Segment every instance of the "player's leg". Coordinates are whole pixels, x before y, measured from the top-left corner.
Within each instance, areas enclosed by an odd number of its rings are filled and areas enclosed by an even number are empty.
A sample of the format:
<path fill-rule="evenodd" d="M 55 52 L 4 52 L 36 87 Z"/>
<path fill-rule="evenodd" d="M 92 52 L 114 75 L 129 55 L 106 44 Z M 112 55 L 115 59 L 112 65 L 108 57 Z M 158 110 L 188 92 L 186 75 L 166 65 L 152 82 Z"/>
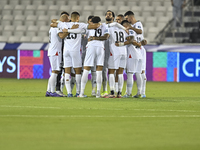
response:
<path fill-rule="evenodd" d="M 120 60 L 118 65 L 119 67 L 118 72 L 117 70 L 118 76 L 118 90 L 117 97 L 120 98 L 121 98 L 121 95 L 123 87 L 124 81 L 123 73 L 125 66 L 126 68 L 127 56 L 126 55 L 128 54 L 123 54 L 125 55 L 121 55 Z"/>
<path fill-rule="evenodd" d="M 96 67 L 92 67 L 91 70 L 92 80 L 91 78 L 92 88 L 92 94 L 90 95 L 95 96 L 96 96 L 96 88 L 97 84 L 96 77 L 97 76 L 96 73 Z"/>
<path fill-rule="evenodd" d="M 145 71 L 146 69 L 146 51 L 144 47 L 143 46 L 141 50 L 142 58 L 142 76 L 141 74 L 143 83 L 142 86 L 142 94 L 141 92 L 142 96 L 141 94 L 142 98 L 144 98 L 146 97 L 145 93 L 146 89 L 146 82 L 147 80 Z"/>
<path fill-rule="evenodd" d="M 108 77 L 107 76 L 108 72 L 108 68 L 105 66 L 103 66 L 102 74 L 102 78 L 103 90 L 102 96 L 104 96 L 108 95 L 107 88 Z"/>
<path fill-rule="evenodd" d="M 75 72 L 73 68 L 71 70 L 71 80 L 70 85 L 73 92 L 73 90 L 74 86 L 76 82 L 75 77 Z"/>
<path fill-rule="evenodd" d="M 76 88 L 76 95 L 77 97 L 80 93 L 81 85 L 81 77 L 82 67 L 82 63 L 81 56 L 79 51 L 72 51 L 71 50 L 70 55 L 72 59 L 72 65 L 75 71 Z"/>
<path fill-rule="evenodd" d="M 81 91 L 79 97 L 86 97 L 86 95 L 84 95 L 85 86 L 86 86 L 88 79 L 88 75 L 91 68 L 90 66 L 84 66 L 84 68 L 81 80 Z"/>
<path fill-rule="evenodd" d="M 102 47 L 98 47 L 96 53 L 96 66 L 97 64 L 96 71 L 97 77 L 96 82 L 97 80 L 97 89 L 96 98 L 100 98 L 101 97 L 100 93 L 102 82 L 102 73 L 104 61 L 104 57 L 105 53 L 103 48 Z"/>
<path fill-rule="evenodd" d="M 97 89 L 96 98 L 100 98 L 101 97 L 100 93 L 102 82 L 102 74 L 103 66 L 97 66 L 96 72 L 97 76 L 97 81 L 96 79 L 97 83 Z"/>
<path fill-rule="evenodd" d="M 136 76 L 137 88 L 137 94 L 133 97 L 137 98 L 141 98 L 142 85 L 143 83 L 142 76 L 141 72 L 142 74 L 142 61 L 143 60 L 139 59 L 136 71 L 135 76 Z"/>
<path fill-rule="evenodd" d="M 84 94 L 85 87 L 88 80 L 88 75 L 91 68 L 92 67 L 94 66 L 94 62 L 95 58 L 96 47 L 90 46 L 88 46 L 84 62 L 84 68 L 81 80 L 81 92 L 79 97 L 86 97 Z"/>
<path fill-rule="evenodd" d="M 124 82 L 123 71 L 125 69 L 120 67 L 117 71 L 118 77 L 118 89 L 116 89 L 117 91 L 117 97 L 120 98 L 121 98 L 121 95 L 123 87 Z M 116 82 L 116 81 L 115 80 L 115 82 Z"/>
<path fill-rule="evenodd" d="M 59 67 L 59 61 L 58 56 L 50 56 L 49 58 L 52 70 L 51 76 L 50 77 L 48 81 L 48 87 L 47 91 L 46 96 L 59 97 L 63 97 L 55 92 L 56 84 L 57 76 L 59 72 L 60 68 Z"/>
<path fill-rule="evenodd" d="M 110 89 L 110 93 L 109 98 L 114 98 L 115 97 L 114 90 L 115 83 L 115 79 L 114 75 L 115 69 L 109 69 L 109 81 Z"/>
<path fill-rule="evenodd" d="M 145 92 L 146 94 L 146 82 L 147 80 L 146 75 L 144 70 L 143 70 L 141 75 L 142 77 L 142 82 L 143 80 L 141 95 L 142 93 L 142 98 L 145 98 L 146 96 Z"/>
<path fill-rule="evenodd" d="M 115 73 L 115 93 L 119 92 L 118 91 L 118 70 L 116 70 Z"/>
<path fill-rule="evenodd" d="M 72 92 L 71 85 L 70 87 L 71 78 L 70 78 L 72 63 L 72 59 L 69 51 L 65 50 L 64 51 L 63 55 L 64 57 L 64 66 L 63 66 L 65 69 L 65 84 L 68 95 L 66 96 L 71 97 L 73 97 Z"/>

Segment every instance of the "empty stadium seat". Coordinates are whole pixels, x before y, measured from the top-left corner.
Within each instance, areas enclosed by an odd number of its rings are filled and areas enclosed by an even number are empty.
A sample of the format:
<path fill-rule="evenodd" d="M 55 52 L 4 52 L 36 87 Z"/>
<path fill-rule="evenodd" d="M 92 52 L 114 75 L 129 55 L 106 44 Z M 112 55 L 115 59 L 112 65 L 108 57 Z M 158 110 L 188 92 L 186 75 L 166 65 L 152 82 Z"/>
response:
<path fill-rule="evenodd" d="M 92 6 L 83 6 L 83 11 L 93 11 L 94 9 L 94 7 Z"/>
<path fill-rule="evenodd" d="M 100 6 L 101 5 L 101 1 L 92 0 L 91 2 L 92 6 Z"/>
<path fill-rule="evenodd" d="M 32 0 L 32 4 L 36 6 L 43 5 L 43 1 L 41 0 Z"/>
<path fill-rule="evenodd" d="M 23 36 L 24 36 L 24 31 L 15 31 L 14 34 L 14 36 L 20 36 L 18 37 Z"/>
<path fill-rule="evenodd" d="M 66 5 L 66 0 L 57 0 L 56 3 L 56 5 L 60 6 L 65 5 Z"/>
<path fill-rule="evenodd" d="M 113 1 L 107 1 L 105 0 L 103 3 L 104 6 L 113 6 Z"/>
<path fill-rule="evenodd" d="M 1 0 L 0 3 L 0 5 L 7 5 L 8 3 L 8 1 L 6 0 Z"/>
<path fill-rule="evenodd" d="M 75 5 L 71 7 L 71 11 L 78 11 L 80 13 L 82 11 L 83 7 L 81 6 Z"/>
<path fill-rule="evenodd" d="M 87 6 L 91 4 L 90 3 L 88 0 L 81 0 L 80 2 L 79 0 L 79 5 L 83 6 Z"/>
<path fill-rule="evenodd" d="M 48 43 L 49 41 L 49 37 L 44 37 L 43 40 L 44 43 Z"/>
<path fill-rule="evenodd" d="M 11 25 L 8 25 L 4 27 L 3 31 L 14 31 L 15 30 L 15 26 Z"/>
<path fill-rule="evenodd" d="M 2 33 L 3 36 L 8 37 L 13 35 L 13 31 L 7 31 L 3 30 Z"/>
<path fill-rule="evenodd" d="M 18 35 L 13 35 L 15 36 L 9 36 L 7 42 L 11 43 L 20 42 L 20 37 L 22 36 Z M 1 40 L 0 39 L 0 41 L 1 41 Z"/>
<path fill-rule="evenodd" d="M 70 13 L 71 9 L 71 6 L 67 5 L 63 6 L 60 6 L 59 10 L 61 11 L 59 12 L 65 11 L 69 13 Z"/>
<path fill-rule="evenodd" d="M 68 3 L 68 5 L 75 6 L 73 5 L 78 5 L 77 1 L 73 0 L 69 0 Z"/>
<path fill-rule="evenodd" d="M 26 7 L 27 6 L 21 5 L 15 5 L 14 8 L 16 10 L 24 10 Z"/>
<path fill-rule="evenodd" d="M 42 42 L 43 40 L 43 38 L 38 36 L 34 36 L 31 38 L 31 42 Z"/>
<path fill-rule="evenodd" d="M 12 15 L 12 10 L 2 10 L 2 14 L 1 12 L 2 16 L 7 15 Z"/>
<path fill-rule="evenodd" d="M 49 36 L 47 35 L 49 34 L 48 31 L 38 31 L 37 35 L 43 37 Z"/>
<path fill-rule="evenodd" d="M 38 31 L 39 29 L 37 26 L 31 25 L 29 27 L 28 25 L 27 31 Z"/>
<path fill-rule="evenodd" d="M 31 1 L 33 0 L 21 0 L 21 3 L 19 4 L 26 6 L 27 5 L 31 5 Z"/>
<path fill-rule="evenodd" d="M 14 27 L 15 26 L 23 25 L 23 20 L 14 20 L 13 23 Z"/>
<path fill-rule="evenodd" d="M 21 37 L 20 38 L 20 42 L 30 42 L 31 41 L 31 37 L 27 36 L 23 36 Z"/>
<path fill-rule="evenodd" d="M 115 6 L 125 6 L 125 2 L 121 0 L 119 1 L 120 0 L 114 2 Z"/>
<path fill-rule="evenodd" d="M 31 37 L 36 36 L 36 32 L 34 31 L 27 31 L 26 33 L 26 37 L 27 36 Z"/>
<path fill-rule="evenodd" d="M 36 16 L 42 15 L 46 15 L 46 11 L 44 10 L 37 10 L 35 13 Z M 49 15 L 49 10 L 48 13 Z"/>
<path fill-rule="evenodd" d="M 13 10 L 13 14 L 14 16 L 17 15 L 23 15 L 23 10 Z"/>
<path fill-rule="evenodd" d="M 50 5 L 49 8 L 49 10 L 57 10 L 55 11 L 59 10 L 59 6 L 55 5 Z"/>
<path fill-rule="evenodd" d="M 27 27 L 25 26 L 17 26 L 16 29 L 16 31 L 26 31 Z"/>
<path fill-rule="evenodd" d="M 4 5 L 3 9 L 6 10 L 13 10 L 14 8 L 14 6 L 12 5 Z"/>
<path fill-rule="evenodd" d="M 0 41 L 3 42 L 7 42 L 8 41 L 8 37 L 2 36 L 1 34 L 0 39 Z"/>
<path fill-rule="evenodd" d="M 39 27 L 40 32 L 41 31 L 49 31 L 50 27 L 51 26 L 43 26 L 45 25 Z"/>
<path fill-rule="evenodd" d="M 9 3 L 9 4 L 14 6 L 20 4 L 20 1 L 18 0 L 10 0 Z"/>
<path fill-rule="evenodd" d="M 45 0 L 44 3 L 44 5 L 54 5 L 54 3 L 55 5 L 54 0 Z"/>

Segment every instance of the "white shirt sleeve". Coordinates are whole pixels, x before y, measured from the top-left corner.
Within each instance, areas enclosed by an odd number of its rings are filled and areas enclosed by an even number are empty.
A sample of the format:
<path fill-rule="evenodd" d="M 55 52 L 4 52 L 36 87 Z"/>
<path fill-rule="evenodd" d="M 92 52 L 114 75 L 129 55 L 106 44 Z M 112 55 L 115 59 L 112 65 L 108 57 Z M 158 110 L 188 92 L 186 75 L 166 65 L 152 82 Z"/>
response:
<path fill-rule="evenodd" d="M 62 29 L 58 28 L 57 29 L 57 34 L 62 33 Z"/>
<path fill-rule="evenodd" d="M 59 22 L 57 25 L 58 28 L 62 29 L 66 28 L 67 30 L 69 28 L 68 24 L 65 22 Z"/>
<path fill-rule="evenodd" d="M 115 26 L 121 29 L 126 30 L 126 28 L 120 24 L 116 22 L 115 22 L 108 24 L 108 27 L 112 27 Z"/>

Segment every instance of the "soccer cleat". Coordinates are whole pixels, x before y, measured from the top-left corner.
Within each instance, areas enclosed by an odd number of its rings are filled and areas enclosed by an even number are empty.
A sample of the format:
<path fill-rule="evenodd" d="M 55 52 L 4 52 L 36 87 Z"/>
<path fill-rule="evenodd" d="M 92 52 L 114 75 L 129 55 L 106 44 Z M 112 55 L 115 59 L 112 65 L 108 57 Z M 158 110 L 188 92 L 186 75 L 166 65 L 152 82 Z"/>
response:
<path fill-rule="evenodd" d="M 141 95 L 142 98 L 146 98 L 146 95 L 144 94 Z"/>
<path fill-rule="evenodd" d="M 79 95 L 77 92 L 76 95 L 73 97 L 78 97 Z"/>
<path fill-rule="evenodd" d="M 122 97 L 124 98 L 131 98 L 133 96 L 131 94 L 127 94 Z"/>
<path fill-rule="evenodd" d="M 117 94 L 117 98 L 122 98 L 121 93 L 122 92 L 118 92 Z"/>
<path fill-rule="evenodd" d="M 88 95 L 81 94 L 80 93 L 78 97 L 82 98 L 86 98 L 87 96 Z"/>
<path fill-rule="evenodd" d="M 68 94 L 67 97 L 73 97 L 73 94 Z"/>
<path fill-rule="evenodd" d="M 117 97 L 113 94 L 109 94 L 109 95 L 102 96 L 105 98 L 113 98 Z"/>
<path fill-rule="evenodd" d="M 100 92 L 97 92 L 96 94 L 96 98 L 101 98 Z"/>
<path fill-rule="evenodd" d="M 63 96 L 63 97 L 67 97 L 67 95 L 63 94 L 64 93 L 60 91 L 56 91 L 56 93 Z"/>
<path fill-rule="evenodd" d="M 47 91 L 45 96 L 48 97 L 50 96 L 50 92 Z"/>
<path fill-rule="evenodd" d="M 57 94 L 55 91 L 54 93 L 50 93 L 50 96 L 53 97 L 62 97 L 64 96 Z"/>
<path fill-rule="evenodd" d="M 103 96 L 108 96 L 108 92 L 106 91 L 104 91 L 101 95 L 101 96 L 105 97 Z"/>
<path fill-rule="evenodd" d="M 91 96 L 95 97 L 96 96 L 96 92 L 92 90 Z"/>
<path fill-rule="evenodd" d="M 142 94 L 136 94 L 136 95 L 132 97 L 134 98 L 142 98 L 141 95 Z"/>

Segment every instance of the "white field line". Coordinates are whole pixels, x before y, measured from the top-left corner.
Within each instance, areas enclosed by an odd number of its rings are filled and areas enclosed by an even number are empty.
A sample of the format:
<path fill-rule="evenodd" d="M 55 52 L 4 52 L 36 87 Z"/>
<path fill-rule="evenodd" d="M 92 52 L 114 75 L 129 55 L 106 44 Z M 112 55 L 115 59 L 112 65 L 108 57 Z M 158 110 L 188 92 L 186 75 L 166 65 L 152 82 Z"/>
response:
<path fill-rule="evenodd" d="M 125 110 L 126 111 L 150 111 L 161 112 L 159 111 L 164 112 L 200 112 L 200 111 L 186 110 L 166 110 L 150 109 L 121 109 L 105 108 L 65 108 L 63 107 L 62 109 L 69 110 L 104 110 L 119 111 L 117 110 L 121 111 Z M 32 108 L 41 109 L 39 108 L 44 109 L 61 109 L 60 107 L 46 107 L 30 106 L 18 106 L 4 105 L 0 105 L 0 107 L 8 107 L 23 108 Z"/>
<path fill-rule="evenodd" d="M 4 105 L 0 105 L 0 107 L 9 107 L 13 108 L 11 107 L 20 108 L 34 108 L 41 109 L 39 108 L 44 109 L 62 109 L 59 107 L 47 107 L 33 106 L 16 106 Z"/>
<path fill-rule="evenodd" d="M 13 117 L 34 118 L 200 118 L 200 115 L 166 115 L 154 116 L 156 115 L 150 116 L 107 116 L 93 115 L 95 116 L 89 115 L 57 115 L 59 116 L 53 115 L 0 115 L 0 117 Z"/>

